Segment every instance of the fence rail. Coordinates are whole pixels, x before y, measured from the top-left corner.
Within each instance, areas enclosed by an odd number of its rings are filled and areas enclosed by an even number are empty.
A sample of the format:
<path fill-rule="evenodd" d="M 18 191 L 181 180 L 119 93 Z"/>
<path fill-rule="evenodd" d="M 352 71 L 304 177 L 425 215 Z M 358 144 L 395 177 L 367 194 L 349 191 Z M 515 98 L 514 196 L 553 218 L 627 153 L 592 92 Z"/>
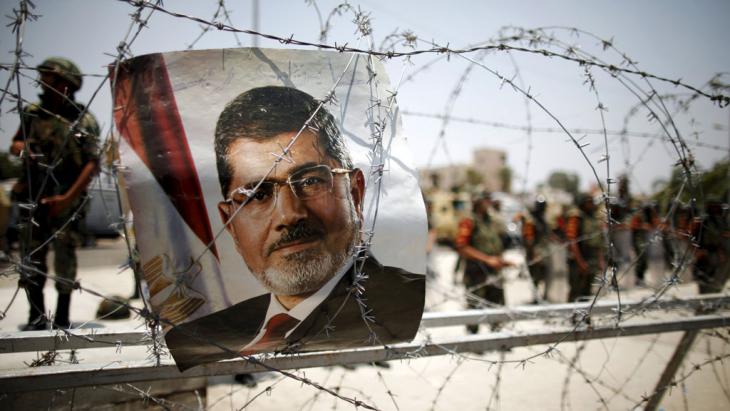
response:
<path fill-rule="evenodd" d="M 131 382 L 174 379 L 259 372 L 273 369 L 284 370 L 407 359 L 451 354 L 499 350 L 520 347 L 599 339 L 707 329 L 730 326 L 730 315 L 714 314 L 669 320 L 625 322 L 618 326 L 566 327 L 524 332 L 494 332 L 486 334 L 452 337 L 420 343 L 416 342 L 398 344 L 387 347 L 373 347 L 282 356 L 257 357 L 262 364 L 241 360 L 233 360 L 204 365 L 180 373 L 171 360 L 165 360 L 157 367 L 152 360 L 114 361 L 106 364 L 90 363 L 29 368 L 8 371 L 0 377 L 1 391 L 9 393 Z M 87 348 L 116 346 L 118 341 L 130 345 L 145 345 L 144 334 L 136 331 L 100 332 L 82 330 L 80 335 L 60 338 L 51 331 L 27 333 L 3 334 L 0 338 L 4 352 L 29 351 L 28 347 L 51 349 Z M 445 313 L 430 313 L 424 316 L 422 324 L 428 328 L 500 321 L 506 318 L 513 320 L 525 320 L 557 317 L 587 309 L 588 303 L 551 305 Z M 727 308 L 730 303 L 730 296 L 714 295 L 704 298 L 667 299 L 662 301 L 623 303 L 624 309 L 660 309 L 683 307 L 689 309 Z M 613 313 L 616 307 L 616 302 L 599 302 L 594 307 L 591 313 L 597 315 Z"/>
<path fill-rule="evenodd" d="M 143 345 L 150 344 L 145 332 L 134 329 L 91 329 L 55 330 L 20 332 L 0 332 L 0 354 L 38 351 L 79 349 Z M 591 316 L 615 314 L 618 307 L 615 301 L 599 301 L 591 307 L 591 303 L 577 303 L 542 305 L 531 305 L 494 309 L 482 309 L 442 312 L 428 312 L 423 315 L 421 327 L 430 328 L 465 325 L 502 323 L 512 321 L 534 320 L 566 317 L 578 312 L 584 312 L 590 309 Z M 706 310 L 730 307 L 730 296 L 722 294 L 710 294 L 700 297 L 689 297 L 658 300 L 653 298 L 646 300 L 621 302 L 621 308 L 624 312 L 641 310 L 698 309 Z"/>
<path fill-rule="evenodd" d="M 0 63 L 0 111 L 10 132 L 20 123 L 18 136 L 31 137 L 22 115 L 35 89 L 42 89 L 36 65 L 43 56 L 56 55 L 83 61 L 86 68 L 116 66 L 127 58 L 152 50 L 195 49 L 209 46 L 243 46 L 238 35 L 250 35 L 255 46 L 325 50 L 385 59 L 395 74 L 391 89 L 371 88 L 371 106 L 361 114 L 369 127 L 369 140 L 362 139 L 373 177 L 384 175 L 388 164 L 382 155 L 394 146 L 384 140 L 384 132 L 401 113 L 425 120 L 409 133 L 423 136 L 414 151 L 427 185 L 426 173 L 442 176 L 441 188 L 471 185 L 467 170 L 488 175 L 475 160 L 468 164 L 463 153 L 478 149 L 478 138 L 466 143 L 459 136 L 476 132 L 474 126 L 496 128 L 506 139 L 497 143 L 511 158 L 502 186 L 521 185 L 522 203 L 543 190 L 530 190 L 545 180 L 556 161 L 541 161 L 557 154 L 564 177 L 580 177 L 599 189 L 604 209 L 606 271 L 597 281 L 600 296 L 616 287 L 620 277 L 631 278 L 640 259 L 651 256 L 659 241 L 631 250 L 632 240 L 611 204 L 633 204 L 628 184 L 622 195 L 620 174 L 633 186 L 633 201 L 651 195 L 661 201 L 663 223 L 702 217 L 710 195 L 725 193 L 725 186 L 712 183 L 714 176 L 730 175 L 726 162 L 711 166 L 708 161 L 727 151 L 724 123 L 730 101 L 727 70 L 713 52 L 714 37 L 725 39 L 720 31 L 693 38 L 692 19 L 668 36 L 659 25 L 646 23 L 658 40 L 681 50 L 705 42 L 702 67 L 718 72 L 700 85 L 645 70 L 638 62 L 653 58 L 650 48 L 634 57 L 621 48 L 631 31 L 595 34 L 577 27 L 501 27 L 487 39 L 461 36 L 448 27 L 464 23 L 433 7 L 440 33 L 428 33 L 428 21 L 403 30 L 403 22 L 384 23 L 378 15 L 402 16 L 423 11 L 406 2 L 395 10 L 307 0 L 305 10 L 291 6 L 296 22 L 276 16 L 269 32 L 258 31 L 258 7 L 254 27 L 248 27 L 248 13 L 230 16 L 225 0 L 177 4 L 168 9 L 161 0 L 86 3 L 72 11 L 111 28 L 122 22 L 118 37 L 108 37 L 109 30 L 84 48 L 59 9 L 53 1 L 37 8 L 31 0 L 18 0 L 4 4 L 11 55 L 8 62 Z M 654 340 L 618 389 L 610 380 L 611 396 L 605 399 L 589 378 L 590 368 L 581 361 L 594 354 L 577 343 L 574 357 L 549 370 L 558 375 L 566 365 L 560 408 L 589 408 L 586 402 L 570 405 L 571 396 L 579 397 L 571 380 L 579 375 L 605 408 L 632 408 L 611 400 L 646 403 L 645 410 L 657 410 L 667 389 L 678 385 L 677 374 L 688 368 L 688 355 L 705 358 L 695 345 L 707 344 L 708 381 L 714 384 L 710 396 L 680 386 L 686 408 L 718 407 L 716 400 L 730 399 L 728 380 L 714 368 L 719 367 L 727 374 L 730 298 L 726 295 L 656 300 L 685 281 L 695 250 L 706 248 L 698 238 L 674 238 L 684 252 L 653 297 L 641 301 L 568 304 L 428 313 L 420 324 L 427 339 L 399 345 L 228 361 L 205 365 L 181 374 L 170 360 L 159 364 L 160 344 L 150 340 L 151 329 L 83 329 L 28 332 L 0 332 L 0 360 L 4 364 L 0 379 L 0 409 L 41 408 L 58 404 L 59 397 L 71 393 L 70 408 L 83 408 L 78 396 L 90 404 L 107 404 L 118 383 L 157 380 L 163 387 L 144 390 L 143 400 L 165 405 L 164 393 L 185 387 L 206 393 L 207 376 L 435 356 L 451 356 L 497 366 L 494 373 L 479 368 L 479 374 L 495 379 L 488 402 L 479 408 L 514 408 L 499 402 L 506 381 L 501 365 L 518 361 L 500 351 L 500 361 L 461 353 L 545 344 L 531 358 L 563 349 L 558 343 L 643 335 Z M 77 95 L 89 111 L 109 116 L 99 123 L 113 125 L 114 99 L 104 95 L 115 78 L 86 72 L 84 94 Z M 659 358 L 670 358 L 663 345 L 647 335 L 668 332 L 684 333 L 655 386 L 640 394 L 636 389 Z M 127 173 L 129 165 L 118 162 L 118 133 L 110 127 L 102 127 L 103 150 L 99 151 L 119 193 L 117 176 Z M 477 324 L 511 323 L 531 320 L 507 331 L 469 336 L 430 329 Z M 127 232 L 120 201 L 113 200 L 102 208 L 118 213 L 106 222 L 125 236 L 130 268 L 137 267 L 133 237 Z M 336 386 L 326 379 L 316 381 L 280 373 L 358 407 L 359 402 L 339 392 L 346 387 L 344 374 Z M 67 156 L 65 152 L 43 160 L 43 172 L 33 173 L 33 187 L 58 183 L 55 172 Z M 28 249 L 1 277 L 28 276 L 43 253 Z M 418 397 L 434 392 L 433 410 L 460 363 L 418 393 Z M 397 409 L 416 407 L 398 403 L 379 372 L 381 387 L 369 386 L 356 394 L 361 397 L 387 393 Z M 19 204 L 29 224 L 44 211 L 37 196 Z M 625 369 L 626 361 L 608 350 L 598 376 L 609 374 L 608 364 Z M 18 287 L 0 310 L 0 319 L 24 296 Z M 438 164 L 449 164 L 449 172 L 460 168 L 466 175 L 448 183 Z M 463 291 L 455 282 L 453 289 L 443 291 L 444 301 L 461 302 Z M 661 192 L 647 186 L 653 176 L 670 177 Z M 7 365 L 36 353 L 40 359 L 29 367 Z M 546 70 L 528 70 L 537 63 L 561 71 L 560 83 Z M 479 391 L 488 386 L 472 374 L 462 378 Z M 59 365 L 64 357 L 75 360 L 78 353 L 62 350 L 81 350 L 81 364 Z M 117 297 L 82 288 L 89 296 L 114 301 Z M 484 89 L 492 86 L 500 92 L 485 105 Z M 527 395 L 527 384 L 519 380 L 517 396 L 522 403 Z M 15 396 L 26 399 L 28 407 L 4 405 Z M 691 9 L 706 16 L 722 14 L 706 6 Z M 590 314 L 591 322 L 569 327 L 570 321 Z M 550 258 L 565 267 L 565 248 Z M 558 392 L 540 384 L 541 400 Z M 654 5 L 634 9 L 636 15 L 651 15 Z M 505 111 L 517 115 L 495 122 L 493 114 Z M 679 74 L 697 79 L 710 73 L 689 72 Z M 470 5 L 467 15 L 480 16 L 481 8 Z M 148 327 L 155 323 L 150 310 L 144 310 Z M 548 196 L 551 203 L 570 202 L 567 198 Z M 87 198 L 66 224 L 82 214 Z M 273 397 L 289 398 L 292 392 L 280 390 Z M 167 30 L 180 34 L 172 37 L 157 35 Z M 457 398 L 461 400 L 468 388 L 462 384 Z M 310 409 L 322 408 L 315 395 Z M 216 32 L 232 34 L 229 41 L 217 36 Z M 364 230 L 372 240 L 375 225 Z M 563 14 L 577 15 L 572 4 Z M 82 387 L 61 393 L 55 388 Z M 460 408 L 460 402 L 450 402 L 447 408 Z M 725 326 L 709 334 L 700 330 Z M 125 347 L 124 357 L 111 352 Z M 155 360 L 145 360 L 144 348 Z M 511 169 L 524 156 L 523 166 Z M 44 399 L 37 390 L 50 390 Z M 583 18 L 580 25 L 596 24 Z M 660 176 L 662 167 L 672 175 Z"/>

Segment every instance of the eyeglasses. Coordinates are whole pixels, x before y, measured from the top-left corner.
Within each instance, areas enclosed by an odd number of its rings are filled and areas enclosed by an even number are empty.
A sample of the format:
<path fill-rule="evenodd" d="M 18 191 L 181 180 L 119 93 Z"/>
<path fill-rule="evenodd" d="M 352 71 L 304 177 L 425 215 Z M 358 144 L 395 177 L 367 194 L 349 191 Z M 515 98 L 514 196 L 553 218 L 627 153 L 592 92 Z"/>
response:
<path fill-rule="evenodd" d="M 348 174 L 353 171 L 341 168 L 331 168 L 326 165 L 322 164 L 301 169 L 289 175 L 285 181 L 277 181 L 267 180 L 239 187 L 231 191 L 226 202 L 228 203 L 243 204 L 242 212 L 252 215 L 260 215 L 269 213 L 273 209 L 280 186 L 288 185 L 294 195 L 301 200 L 313 200 L 333 191 L 334 179 L 337 175 Z"/>

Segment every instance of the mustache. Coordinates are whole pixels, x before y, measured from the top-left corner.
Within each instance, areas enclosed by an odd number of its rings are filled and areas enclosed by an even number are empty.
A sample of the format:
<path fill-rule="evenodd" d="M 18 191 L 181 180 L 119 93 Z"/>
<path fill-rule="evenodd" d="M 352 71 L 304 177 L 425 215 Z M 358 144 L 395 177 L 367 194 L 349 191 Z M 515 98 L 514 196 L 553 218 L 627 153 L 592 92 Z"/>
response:
<path fill-rule="evenodd" d="M 290 228 L 286 228 L 281 238 L 268 247 L 266 251 L 267 256 L 274 252 L 276 250 L 289 244 L 303 240 L 317 239 L 318 238 L 324 237 L 325 233 L 324 229 L 314 224 L 306 222 L 300 222 Z"/>

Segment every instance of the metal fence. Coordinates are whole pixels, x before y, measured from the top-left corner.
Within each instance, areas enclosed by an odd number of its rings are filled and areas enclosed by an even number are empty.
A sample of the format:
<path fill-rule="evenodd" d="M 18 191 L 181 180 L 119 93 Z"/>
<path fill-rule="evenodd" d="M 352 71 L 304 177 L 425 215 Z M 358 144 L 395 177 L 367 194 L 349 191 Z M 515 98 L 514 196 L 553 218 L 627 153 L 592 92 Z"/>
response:
<path fill-rule="evenodd" d="M 409 30 L 399 30 L 376 40 L 373 30 L 378 17 L 349 3 L 337 5 L 328 13 L 314 1 L 306 2 L 318 29 L 314 39 L 299 33 L 283 36 L 241 26 L 224 0 L 211 3 L 211 18 L 190 14 L 182 7 L 160 1 L 127 0 L 110 5 L 110 12 L 130 20 L 123 39 L 107 46 L 112 65 L 134 55 L 134 47 L 141 41 L 154 50 L 154 39 L 137 40 L 163 16 L 194 40 L 184 45 L 191 49 L 216 32 L 231 34 L 231 46 L 242 46 L 240 35 L 278 43 L 279 47 L 331 50 L 402 63 L 402 71 L 388 97 L 376 96 L 379 103 L 399 94 L 418 93 L 419 88 L 434 88 L 418 80 L 436 66 L 456 66 L 452 87 L 430 113 L 405 107 L 405 118 L 430 120 L 437 131 L 425 167 L 440 160 L 452 164 L 451 154 L 462 142 L 451 127 L 462 124 L 522 133 L 519 142 L 524 145 L 524 165 L 518 173 L 523 195 L 531 190 L 528 184 L 536 166 L 535 138 L 559 133 L 571 157 L 580 158 L 592 176 L 604 208 L 606 270 L 594 279 L 595 299 L 586 303 L 498 307 L 481 300 L 482 310 L 437 312 L 442 305 L 457 310 L 464 298 L 476 298 L 450 281 L 452 268 L 441 268 L 440 276 L 429 284 L 431 310 L 423 318 L 419 340 L 390 346 L 279 356 L 254 356 L 197 367 L 181 374 L 167 357 L 160 335 L 159 321 L 148 308 L 122 301 L 77 282 L 72 285 L 88 295 L 128 306 L 146 326 L 146 330 L 80 329 L 25 332 L 2 331 L 0 355 L 9 356 L 38 351 L 37 357 L 26 367 L 3 370 L 0 379 L 0 403 L 58 408 L 82 406 L 83 400 L 63 397 L 70 390 L 102 385 L 163 408 L 254 408 L 268 397 L 288 398 L 292 391 L 279 388 L 289 381 L 314 391 L 307 400 L 290 408 L 319 409 L 324 405 L 351 404 L 365 409 L 412 408 L 410 400 L 399 398 L 390 387 L 397 384 L 403 398 L 408 390 L 431 399 L 412 399 L 414 406 L 449 409 L 459 407 L 459 397 L 474 386 L 468 381 L 457 382 L 461 372 L 470 377 L 481 373 L 493 376 L 478 407 L 492 409 L 506 403 L 500 392 L 515 378 L 504 366 L 513 365 L 529 374 L 537 362 L 551 364 L 563 374 L 559 408 L 570 408 L 571 391 L 590 394 L 599 408 L 657 408 L 664 394 L 680 386 L 684 404 L 689 408 L 686 382 L 701 374 L 716 382 L 710 405 L 730 402 L 727 357 L 728 297 L 723 294 L 674 298 L 678 290 L 685 294 L 693 252 L 681 254 L 641 299 L 626 302 L 625 289 L 637 256 L 627 259 L 613 241 L 620 227 L 609 211 L 616 198 L 617 168 L 631 177 L 652 149 L 663 146 L 676 166 L 677 182 L 668 192 L 669 205 L 663 221 L 671 221 L 680 204 L 704 205 L 705 195 L 701 189 L 706 168 L 698 164 L 695 149 L 727 153 L 730 148 L 714 139 L 696 138 L 700 133 L 727 129 L 720 125 L 705 127 L 681 124 L 689 113 L 713 110 L 726 114 L 730 100 L 725 72 L 713 77 L 701 86 L 644 70 L 610 39 L 574 28 L 502 28 L 494 38 L 463 47 L 430 39 Z M 5 78 L 0 101 L 4 129 L 31 101 L 26 95 L 37 74 L 23 40 L 44 24 L 44 5 L 22 0 L 13 5 L 5 38 L 13 41 L 13 62 L 0 64 Z M 524 71 L 533 63 L 570 69 L 597 115 L 594 128 L 572 127 L 551 105 L 553 98 L 532 89 Z M 213 397 L 209 386 L 207 399 L 192 405 L 172 400 L 162 391 L 145 390 L 145 382 L 261 372 L 272 373 L 274 380 L 264 389 L 251 389 L 243 401 L 231 391 Z M 436 379 L 404 388 L 400 372 L 376 369 L 374 379 L 346 384 L 348 368 L 331 382 L 332 373 L 313 377 L 305 369 L 387 361 L 397 364 L 425 361 L 430 357 L 450 358 L 453 362 L 440 366 Z M 479 118 L 459 114 L 459 101 L 468 90 L 486 84 L 508 91 L 524 106 L 524 124 L 505 123 L 486 114 Z M 624 381 L 615 381 L 606 364 L 620 361 L 605 344 L 636 336 L 651 338 L 637 364 L 620 364 L 631 369 Z M 678 343 L 671 338 L 672 354 L 662 359 L 658 378 L 644 380 L 639 371 L 646 358 L 660 351 L 659 334 L 685 332 Z M 119 204 L 108 204 L 113 219 L 108 225 L 121 234 L 130 253 L 125 268 L 140 277 L 132 238 Z M 114 154 L 118 137 L 106 121 L 102 151 L 116 183 L 123 168 Z M 624 113 L 621 130 L 609 128 L 607 96 L 618 91 L 631 97 L 634 105 L 610 108 Z M 34 270 L 32 252 L 12 260 L 1 276 L 13 281 Z M 136 345 L 144 350 L 122 361 L 108 361 L 104 354 L 86 362 L 83 354 L 97 348 L 116 353 Z M 592 339 L 603 345 L 606 361 L 597 367 L 582 365 Z M 500 325 L 499 331 L 468 336 L 444 329 L 471 324 Z M 336 23 L 354 28 L 353 41 L 329 40 Z M 111 80 L 106 74 L 84 73 L 85 79 L 101 80 L 91 95 L 92 103 Z M 699 346 L 698 337 L 707 346 L 703 361 L 684 361 L 693 346 Z M 188 380 L 177 387 L 205 393 L 206 380 Z M 58 393 L 58 401 L 21 393 L 47 391 Z M 22 293 L 17 287 L 2 313 L 3 319 Z M 380 156 L 373 155 L 372 173 L 385 172 Z M 49 161 L 44 183 L 52 182 L 55 162 Z M 383 142 L 375 132 L 371 148 L 376 155 Z M 638 139 L 647 140 L 638 152 L 630 153 Z M 686 238 L 687 251 L 698 246 L 695 238 Z M 637 125 L 643 115 L 654 132 L 646 132 L 647 124 Z M 32 213 L 38 203 L 19 204 Z M 63 281 L 50 273 L 40 272 L 53 281 Z M 493 62 L 495 56 L 506 60 L 506 66 Z M 524 387 L 530 397 L 539 395 Z M 550 121 L 545 127 L 537 117 Z M 578 41 L 594 47 L 578 47 Z M 373 120 L 386 121 L 387 115 Z M 583 382 L 575 387 L 574 378 Z"/>

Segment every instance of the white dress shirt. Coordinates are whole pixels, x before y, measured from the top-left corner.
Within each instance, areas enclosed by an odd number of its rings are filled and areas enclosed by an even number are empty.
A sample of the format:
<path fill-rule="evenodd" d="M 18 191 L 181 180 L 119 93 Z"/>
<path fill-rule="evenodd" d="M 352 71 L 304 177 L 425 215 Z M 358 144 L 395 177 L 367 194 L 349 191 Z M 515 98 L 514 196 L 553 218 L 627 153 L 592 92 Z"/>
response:
<path fill-rule="evenodd" d="M 299 320 L 299 324 L 310 315 L 315 308 L 327 297 L 342 277 L 353 265 L 353 257 L 348 257 L 345 263 L 327 283 L 316 292 L 298 304 L 290 310 L 287 310 L 278 300 L 275 295 L 272 294 L 265 318 L 263 323 L 264 327 L 261 328 L 256 336 L 250 343 L 243 347 L 240 351 L 244 351 L 253 346 L 264 336 L 266 330 L 265 326 L 274 315 L 284 313 Z M 297 327 L 294 327 L 284 335 L 288 337 Z"/>

